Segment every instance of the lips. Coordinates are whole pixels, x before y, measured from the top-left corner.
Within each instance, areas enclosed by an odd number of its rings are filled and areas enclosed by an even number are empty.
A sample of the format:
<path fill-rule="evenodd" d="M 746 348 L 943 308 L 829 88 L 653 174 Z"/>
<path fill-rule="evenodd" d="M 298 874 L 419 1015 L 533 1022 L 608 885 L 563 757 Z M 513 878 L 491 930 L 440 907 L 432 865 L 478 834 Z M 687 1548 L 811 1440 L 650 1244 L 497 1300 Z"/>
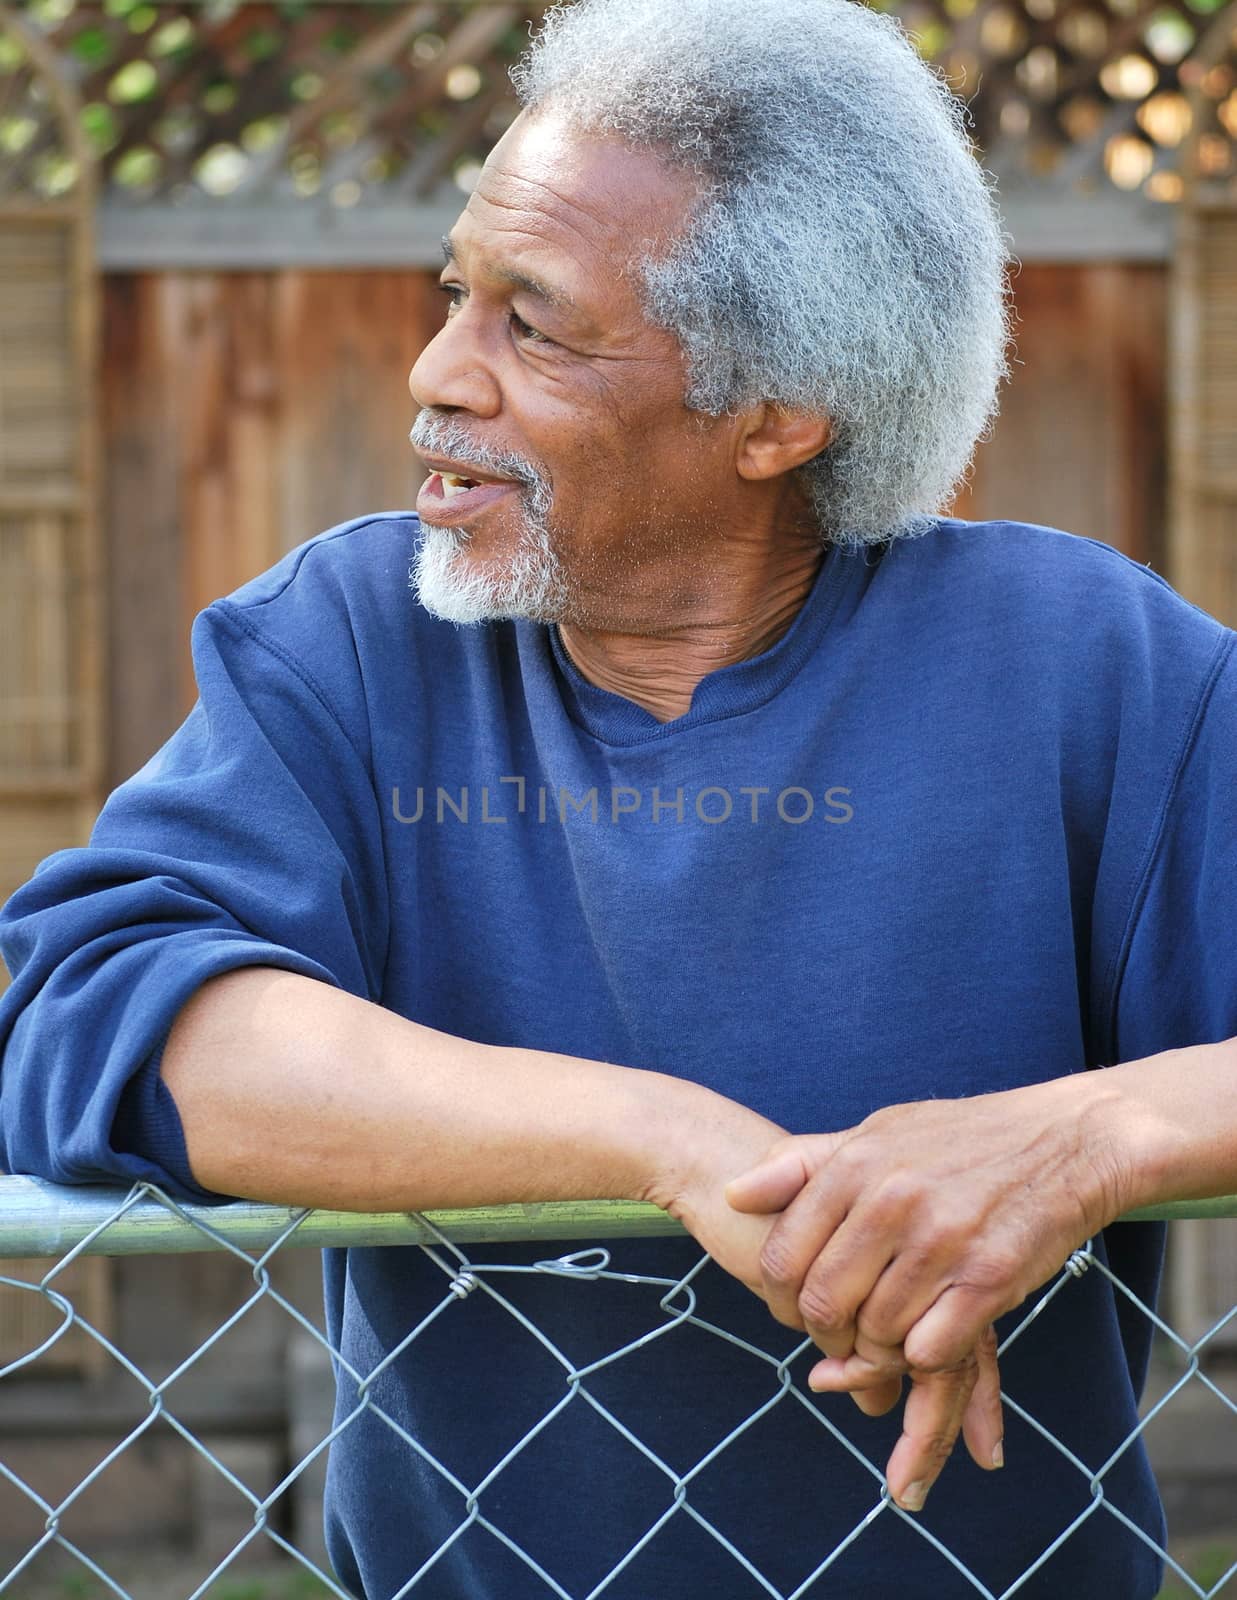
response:
<path fill-rule="evenodd" d="M 416 508 L 421 520 L 431 524 L 454 525 L 491 505 L 508 494 L 519 489 L 520 485 L 511 480 L 497 481 L 471 480 L 460 474 L 432 469 L 418 493 Z"/>

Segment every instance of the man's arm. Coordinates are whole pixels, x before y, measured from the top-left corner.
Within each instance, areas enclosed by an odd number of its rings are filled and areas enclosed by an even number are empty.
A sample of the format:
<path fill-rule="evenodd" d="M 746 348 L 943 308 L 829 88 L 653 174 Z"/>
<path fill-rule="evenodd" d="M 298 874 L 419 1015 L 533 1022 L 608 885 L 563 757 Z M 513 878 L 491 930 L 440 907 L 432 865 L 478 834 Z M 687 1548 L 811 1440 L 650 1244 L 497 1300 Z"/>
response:
<path fill-rule="evenodd" d="M 255 1200 L 357 1211 L 424 1210 L 531 1201 L 607 1198 L 646 1199 L 673 1211 L 680 1193 L 690 1189 L 701 1242 L 759 1292 L 758 1254 L 770 1220 L 739 1217 L 722 1199 L 725 1181 L 760 1158 L 784 1130 L 708 1088 L 664 1074 L 535 1050 L 487 1046 L 431 1029 L 315 979 L 270 967 L 247 967 L 220 974 L 202 985 L 176 1015 L 162 1055 L 161 1074 L 180 1112 L 192 1174 L 204 1188 Z M 725 1237 L 717 1236 L 710 1219 L 725 1222 Z"/>

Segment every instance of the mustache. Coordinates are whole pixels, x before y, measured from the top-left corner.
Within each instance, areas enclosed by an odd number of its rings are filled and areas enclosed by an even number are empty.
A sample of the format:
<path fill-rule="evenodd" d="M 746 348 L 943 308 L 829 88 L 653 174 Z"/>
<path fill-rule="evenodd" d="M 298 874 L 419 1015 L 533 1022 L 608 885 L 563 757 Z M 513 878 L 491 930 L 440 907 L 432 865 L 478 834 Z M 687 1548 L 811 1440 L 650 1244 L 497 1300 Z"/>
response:
<path fill-rule="evenodd" d="M 552 479 L 547 471 L 518 453 L 494 449 L 472 438 L 465 427 L 453 418 L 441 417 L 424 408 L 417 416 L 408 437 L 414 448 L 447 456 L 463 465 L 472 465 L 495 476 L 514 479 L 537 491 L 547 500 L 552 489 Z"/>

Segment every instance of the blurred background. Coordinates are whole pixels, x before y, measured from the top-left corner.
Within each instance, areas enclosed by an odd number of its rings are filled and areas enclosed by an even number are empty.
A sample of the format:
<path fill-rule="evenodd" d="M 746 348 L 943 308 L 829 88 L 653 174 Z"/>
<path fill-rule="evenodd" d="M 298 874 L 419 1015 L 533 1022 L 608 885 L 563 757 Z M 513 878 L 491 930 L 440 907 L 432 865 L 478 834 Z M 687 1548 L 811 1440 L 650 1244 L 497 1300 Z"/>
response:
<path fill-rule="evenodd" d="M 544 5 L 356 0 L 26 0 L 0 0 L 0 901 L 53 849 L 85 842 L 102 799 L 168 737 L 194 703 L 188 635 L 193 614 L 337 520 L 413 504 L 420 475 L 409 445 L 408 369 L 442 320 L 439 240 L 463 206 L 486 153 L 517 110 L 506 73 Z M 1015 252 L 1018 364 L 956 514 L 1043 522 L 1114 544 L 1231 626 L 1237 613 L 1237 6 L 1211 0 L 883 0 L 969 106 L 979 152 L 996 178 Z M 248 1318 L 222 1358 L 193 1375 L 197 1424 L 257 1480 L 287 1469 L 295 1438 L 314 1440 L 330 1375 L 277 1319 Z M 125 1401 L 97 1345 L 72 1329 L 37 1366 L 3 1382 L 0 1458 L 65 1494 L 116 1442 Z M 168 1371 L 243 1300 L 233 1263 L 185 1258 L 78 1262 L 83 1313 Z M 249 1518 L 209 1471 L 160 1453 L 153 1433 L 79 1502 L 97 1537 L 200 1550 Z M 1150 1440 L 1185 1532 L 1237 1529 L 1237 1421 L 1221 1405 Z M 1237 1300 L 1237 1255 L 1232 1224 L 1186 1224 L 1179 1234 L 1170 1289 L 1176 1325 L 1199 1332 Z M 46 1305 L 0 1290 L 0 1367 L 45 1336 Z M 0 1574 L 39 1520 L 0 1486 Z M 286 1292 L 317 1303 L 317 1255 L 288 1252 Z M 293 1517 L 309 1550 L 316 1535 L 313 1473 Z"/>

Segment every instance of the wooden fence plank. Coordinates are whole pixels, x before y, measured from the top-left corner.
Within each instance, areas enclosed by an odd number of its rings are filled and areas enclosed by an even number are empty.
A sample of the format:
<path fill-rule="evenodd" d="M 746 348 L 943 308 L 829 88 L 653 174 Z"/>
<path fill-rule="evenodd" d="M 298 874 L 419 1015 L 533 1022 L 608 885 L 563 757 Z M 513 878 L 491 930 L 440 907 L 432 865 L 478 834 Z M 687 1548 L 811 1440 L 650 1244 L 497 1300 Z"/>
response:
<path fill-rule="evenodd" d="M 971 489 L 960 497 L 958 514 L 974 518 L 1001 517 L 1044 523 L 1111 543 L 1135 559 L 1163 572 L 1167 418 L 1164 388 L 1166 295 L 1164 270 L 1156 265 L 1102 263 L 1088 266 L 1025 265 L 1013 281 L 1018 318 L 1016 363 L 1002 396 L 1001 414 L 991 438 L 979 447 Z"/>
<path fill-rule="evenodd" d="M 109 791 L 146 761 L 181 719 L 182 677 L 188 672 L 188 646 L 183 627 L 181 595 L 185 554 L 179 440 L 183 428 L 179 400 L 194 375 L 179 365 L 170 334 L 181 282 L 145 273 L 105 279 L 103 383 L 105 576 L 107 584 L 109 721 L 105 784 Z"/>
<path fill-rule="evenodd" d="M 442 323 L 444 302 L 430 274 L 378 272 L 322 273 L 299 271 L 280 274 L 279 337 L 287 390 L 292 399 L 286 409 L 282 458 L 282 545 L 288 549 L 318 530 L 366 511 L 401 508 L 411 505 L 423 474 L 407 437 L 416 412 L 407 388 L 407 377 L 419 352 Z"/>

